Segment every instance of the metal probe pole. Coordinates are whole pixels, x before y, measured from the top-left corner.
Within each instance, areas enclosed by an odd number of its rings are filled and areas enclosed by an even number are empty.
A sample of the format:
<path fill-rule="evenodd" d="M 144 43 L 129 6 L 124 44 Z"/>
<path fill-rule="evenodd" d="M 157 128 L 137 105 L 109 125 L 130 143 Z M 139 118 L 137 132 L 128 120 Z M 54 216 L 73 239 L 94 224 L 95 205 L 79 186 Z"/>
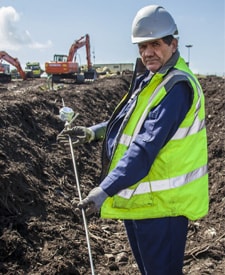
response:
<path fill-rule="evenodd" d="M 89 256 L 91 268 L 91 274 L 93 275 L 95 274 L 94 269 L 92 257 L 91 248 L 90 244 L 89 235 L 86 218 L 84 209 L 82 207 L 81 212 L 82 210 L 82 214 L 84 225 L 85 231 L 87 243 Z M 74 153 L 72 141 L 71 137 L 69 135 L 69 141 L 71 153 L 73 165 L 75 177 L 77 188 L 79 199 L 81 202 L 82 198 L 80 188 L 79 180 L 76 163 Z"/>

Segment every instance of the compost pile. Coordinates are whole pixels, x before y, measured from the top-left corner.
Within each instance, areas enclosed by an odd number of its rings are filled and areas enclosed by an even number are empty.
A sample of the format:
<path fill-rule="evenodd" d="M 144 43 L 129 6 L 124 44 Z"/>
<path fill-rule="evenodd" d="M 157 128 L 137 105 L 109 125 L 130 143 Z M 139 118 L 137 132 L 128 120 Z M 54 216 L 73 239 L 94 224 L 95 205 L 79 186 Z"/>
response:
<path fill-rule="evenodd" d="M 81 85 L 67 84 L 58 84 L 51 88 L 45 79 L 35 79 L 24 81 L 13 81 L 8 84 L 0 84 L 0 100 L 1 104 L 0 121 L 0 129 L 1 133 L 0 148 L 0 274 L 91 274 L 89 256 L 82 217 L 75 211 L 75 207 L 72 202 L 79 201 L 71 156 L 69 148 L 61 148 L 56 141 L 56 136 L 64 127 L 64 123 L 59 118 L 59 109 L 63 106 L 62 101 L 79 114 L 75 121 L 76 125 L 90 126 L 108 119 L 117 104 L 128 89 L 131 81 L 131 75 L 107 77 L 98 79 L 94 82 Z M 225 266 L 225 224 L 224 220 L 225 198 L 225 86 L 223 77 L 208 76 L 200 79 L 206 98 L 206 110 L 209 150 L 210 210 L 208 216 L 198 221 L 190 222 L 184 265 L 184 274 L 224 274 Z M 104 275 L 109 274 L 138 274 L 138 270 L 130 250 L 122 221 L 101 220 L 97 214 L 87 218 L 93 263 L 96 274 Z M 86 196 L 90 190 L 98 184 L 101 170 L 101 142 L 95 142 L 75 149 L 75 155 L 81 188 L 82 197 Z"/>

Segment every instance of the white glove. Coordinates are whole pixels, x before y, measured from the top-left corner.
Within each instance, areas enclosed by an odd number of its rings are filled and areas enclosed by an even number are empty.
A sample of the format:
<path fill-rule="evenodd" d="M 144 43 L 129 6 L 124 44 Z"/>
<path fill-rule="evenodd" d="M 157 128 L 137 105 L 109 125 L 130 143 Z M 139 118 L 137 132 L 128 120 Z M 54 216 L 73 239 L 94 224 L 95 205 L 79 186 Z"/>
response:
<path fill-rule="evenodd" d="M 101 187 L 97 187 L 93 189 L 92 189 L 86 198 L 79 202 L 78 204 L 78 208 L 82 208 L 86 210 L 86 215 L 88 216 L 96 212 L 99 212 L 102 205 L 105 200 L 108 196 L 106 192 L 105 193 Z"/>
<path fill-rule="evenodd" d="M 70 129 L 64 129 L 57 137 L 57 141 L 58 141 L 60 145 L 67 145 L 69 141 L 68 136 L 70 136 L 73 144 L 73 146 L 77 146 L 81 144 L 88 143 L 95 139 L 95 135 L 94 131 L 89 128 L 81 126 L 76 126 Z"/>

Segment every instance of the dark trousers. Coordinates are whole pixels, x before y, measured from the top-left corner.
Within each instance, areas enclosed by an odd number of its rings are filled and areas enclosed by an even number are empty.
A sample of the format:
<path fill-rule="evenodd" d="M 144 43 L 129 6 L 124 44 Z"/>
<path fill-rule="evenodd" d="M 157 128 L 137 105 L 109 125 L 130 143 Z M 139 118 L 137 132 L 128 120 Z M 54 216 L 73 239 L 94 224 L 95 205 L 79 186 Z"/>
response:
<path fill-rule="evenodd" d="M 152 219 L 138 220 L 125 220 L 124 222 L 132 251 L 142 275 L 179 275 L 183 274 L 182 270 L 183 266 L 183 262 L 188 226 L 188 219 L 182 216 L 177 217 L 169 217 Z"/>

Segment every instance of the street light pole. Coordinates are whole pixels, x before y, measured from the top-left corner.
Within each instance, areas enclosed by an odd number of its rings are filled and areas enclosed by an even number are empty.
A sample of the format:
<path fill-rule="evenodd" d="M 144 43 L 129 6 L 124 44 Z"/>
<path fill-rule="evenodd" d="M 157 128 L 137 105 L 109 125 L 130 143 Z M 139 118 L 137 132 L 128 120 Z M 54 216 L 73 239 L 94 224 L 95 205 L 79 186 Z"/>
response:
<path fill-rule="evenodd" d="M 184 45 L 188 48 L 188 66 L 190 66 L 190 48 L 194 46 L 189 44 L 188 45 Z"/>

